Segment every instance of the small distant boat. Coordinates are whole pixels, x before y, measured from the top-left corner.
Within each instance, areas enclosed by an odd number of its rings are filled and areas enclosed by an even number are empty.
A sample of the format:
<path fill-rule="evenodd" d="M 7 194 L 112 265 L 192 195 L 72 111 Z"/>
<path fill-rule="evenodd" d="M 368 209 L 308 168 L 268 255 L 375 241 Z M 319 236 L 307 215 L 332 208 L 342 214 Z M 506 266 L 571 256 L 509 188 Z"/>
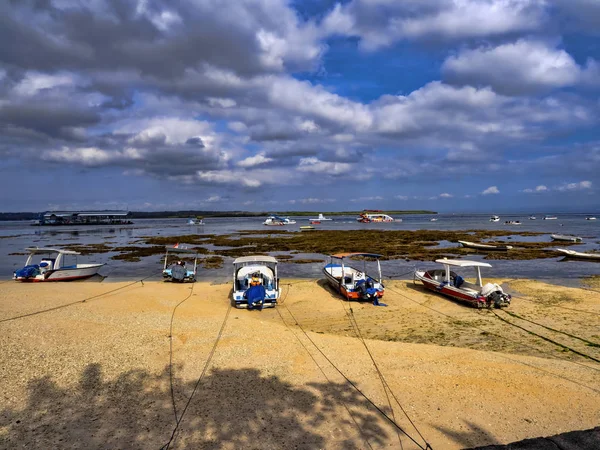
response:
<path fill-rule="evenodd" d="M 188 225 L 204 225 L 204 223 L 202 219 L 200 218 L 191 218 L 189 219 L 188 220 Z"/>
<path fill-rule="evenodd" d="M 258 309 L 261 310 L 265 307 L 275 307 L 280 296 L 279 280 L 278 276 L 277 267 L 278 262 L 274 257 L 257 255 L 237 258 L 233 262 L 234 273 L 233 274 L 233 289 L 232 300 L 236 308 Z"/>
<path fill-rule="evenodd" d="M 582 242 L 582 238 L 577 236 L 568 235 L 552 234 L 551 237 L 554 241 L 576 242 Z"/>
<path fill-rule="evenodd" d="M 555 216 L 546 216 L 545 215 L 544 220 L 557 220 L 557 217 Z"/>
<path fill-rule="evenodd" d="M 592 216 L 588 216 L 590 217 L 586 217 L 586 220 L 597 220 L 596 217 Z"/>
<path fill-rule="evenodd" d="M 555 250 L 562 253 L 567 257 L 577 259 L 599 260 L 600 262 L 600 253 L 589 253 L 579 252 L 567 249 L 557 248 Z"/>
<path fill-rule="evenodd" d="M 426 271 L 419 269 L 415 270 L 414 276 L 415 280 L 421 281 L 426 288 L 430 290 L 447 296 L 459 301 L 464 302 L 479 308 L 493 306 L 497 308 L 510 305 L 511 300 L 511 296 L 503 292 L 502 288 L 498 284 L 490 283 L 483 285 L 480 269 L 482 267 L 493 267 L 488 263 L 475 261 L 461 260 L 439 259 L 435 261 L 443 265 L 443 269 L 435 269 Z M 450 270 L 453 267 L 463 268 L 472 267 L 476 269 L 476 278 L 475 283 L 468 282 L 461 276 Z"/>
<path fill-rule="evenodd" d="M 330 221 L 334 219 L 323 217 L 325 216 L 321 213 L 319 213 L 319 217 L 314 219 L 308 219 L 312 222 L 313 221 Z"/>
<path fill-rule="evenodd" d="M 431 222 L 435 222 L 439 220 L 436 218 L 431 218 L 430 220 Z"/>
<path fill-rule="evenodd" d="M 536 220 L 537 219 L 535 215 L 534 217 L 533 215 L 529 217 L 529 220 Z"/>
<path fill-rule="evenodd" d="M 317 220 L 312 220 L 311 219 L 310 224 L 321 224 L 321 222 Z"/>
<path fill-rule="evenodd" d="M 29 247 L 25 249 L 29 254 L 24 267 L 15 271 L 13 275 L 14 280 L 25 282 L 39 282 L 62 281 L 68 281 L 88 278 L 96 274 L 104 264 L 84 264 L 64 265 L 64 256 L 79 256 L 79 252 L 54 248 L 47 248 Z M 32 264 L 34 256 L 42 255 L 38 264 Z"/>
<path fill-rule="evenodd" d="M 275 226 L 281 226 L 285 225 L 296 224 L 296 221 L 292 220 L 287 217 L 282 217 L 275 215 L 270 215 L 263 223 L 264 225 Z"/>
<path fill-rule="evenodd" d="M 315 227 L 308 225 L 310 226 L 300 226 L 300 230 L 302 231 L 306 231 L 315 230 Z"/>
<path fill-rule="evenodd" d="M 491 222 L 499 222 L 500 220 L 499 216 L 495 215 L 494 215 L 488 220 Z"/>
<path fill-rule="evenodd" d="M 164 281 L 179 282 L 196 282 L 197 266 L 197 251 L 191 248 L 190 246 L 178 243 L 173 246 L 165 246 L 166 251 L 163 270 L 163 277 Z M 169 263 L 169 255 L 177 255 L 179 254 L 186 254 L 190 255 L 195 254 L 193 268 L 189 269 L 184 260 L 180 259 L 176 259 L 174 262 L 172 257 Z"/>
<path fill-rule="evenodd" d="M 340 253 L 342 254 L 331 255 L 329 263 L 322 269 L 328 282 L 332 285 L 335 290 L 348 300 L 368 300 L 378 304 L 378 299 L 384 295 L 384 287 L 382 283 L 381 267 L 379 260 L 382 255 L 366 253 Z M 377 261 L 378 277 L 369 276 L 366 272 L 366 260 L 363 271 L 345 264 L 345 259 L 353 257 L 358 257 L 375 258 Z"/>
<path fill-rule="evenodd" d="M 463 247 L 482 250 L 493 251 L 507 251 L 513 248 L 512 246 L 504 245 L 496 245 L 476 243 L 471 242 L 467 241 L 458 241 Z"/>
<path fill-rule="evenodd" d="M 356 220 L 362 223 L 378 223 L 387 222 L 402 221 L 402 219 L 395 219 L 390 216 L 386 214 L 380 213 L 376 213 L 362 212 Z"/>
<path fill-rule="evenodd" d="M 521 225 L 521 222 L 517 220 L 508 220 L 510 221 L 505 221 L 505 224 L 510 225 Z"/>

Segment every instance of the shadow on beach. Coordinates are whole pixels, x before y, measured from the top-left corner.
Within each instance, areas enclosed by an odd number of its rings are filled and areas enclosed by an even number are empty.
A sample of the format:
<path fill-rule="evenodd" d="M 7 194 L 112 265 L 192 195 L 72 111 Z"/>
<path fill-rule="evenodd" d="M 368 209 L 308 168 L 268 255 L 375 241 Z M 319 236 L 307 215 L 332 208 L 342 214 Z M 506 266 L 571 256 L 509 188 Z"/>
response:
<path fill-rule="evenodd" d="M 362 397 L 344 383 L 312 383 L 298 389 L 274 376 L 264 376 L 256 369 L 215 369 L 202 380 L 187 410 L 176 437 L 175 448 L 323 448 L 335 440 L 335 448 L 354 448 L 366 446 L 364 439 L 376 447 L 386 444 L 390 438 L 387 427 L 381 428 L 381 420 Z M 113 379 L 104 380 L 100 364 L 89 364 L 81 374 L 78 384 L 71 388 L 62 388 L 49 376 L 30 381 L 26 405 L 22 409 L 5 409 L 0 412 L 0 448 L 159 448 L 168 442 L 176 423 L 170 392 L 168 367 L 161 374 L 153 374 L 140 370 L 128 371 Z M 174 378 L 177 415 L 181 415 L 197 381 Z M 362 432 L 362 439 L 349 415 L 343 408 L 345 403 Z"/>

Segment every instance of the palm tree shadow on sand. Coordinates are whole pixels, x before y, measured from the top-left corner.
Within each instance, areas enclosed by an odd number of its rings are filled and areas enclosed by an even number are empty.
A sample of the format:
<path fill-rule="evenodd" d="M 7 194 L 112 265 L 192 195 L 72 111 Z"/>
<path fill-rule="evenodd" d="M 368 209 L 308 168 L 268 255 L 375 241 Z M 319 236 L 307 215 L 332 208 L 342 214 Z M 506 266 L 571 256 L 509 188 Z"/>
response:
<path fill-rule="evenodd" d="M 302 387 L 293 386 L 274 376 L 263 376 L 257 369 L 215 369 L 203 379 L 182 421 L 174 448 L 323 448 L 335 442 L 335 448 L 365 448 L 365 437 L 373 447 L 389 444 L 395 436 L 365 400 L 345 383 L 309 383 Z M 78 384 L 72 388 L 62 388 L 49 376 L 31 381 L 26 405 L 22 408 L 6 408 L 0 412 L 0 448 L 159 448 L 167 443 L 175 426 L 175 419 L 170 392 L 168 368 L 158 375 L 138 370 L 124 372 L 116 378 L 104 380 L 100 364 L 89 364 L 81 374 Z M 179 417 L 197 381 L 175 378 L 177 413 Z M 354 419 L 362 431 L 362 438 L 347 412 L 343 408 L 344 403 L 352 412 Z"/>

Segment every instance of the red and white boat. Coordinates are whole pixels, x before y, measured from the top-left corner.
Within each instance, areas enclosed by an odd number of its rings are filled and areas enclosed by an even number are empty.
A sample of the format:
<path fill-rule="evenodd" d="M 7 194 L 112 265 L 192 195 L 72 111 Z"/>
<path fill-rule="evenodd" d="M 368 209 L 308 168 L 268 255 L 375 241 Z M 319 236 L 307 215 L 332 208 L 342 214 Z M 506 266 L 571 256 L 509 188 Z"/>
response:
<path fill-rule="evenodd" d="M 73 251 L 54 248 L 46 248 L 30 247 L 26 249 L 29 253 L 26 263 L 24 267 L 15 271 L 12 278 L 17 281 L 30 282 L 66 281 L 89 278 L 96 274 L 104 264 L 78 264 L 76 260 L 74 265 L 66 265 L 64 262 L 65 256 L 73 256 L 77 257 L 81 253 Z M 40 255 L 40 261 L 34 264 L 34 259 Z"/>
<path fill-rule="evenodd" d="M 502 288 L 498 284 L 492 283 L 483 284 L 481 276 L 481 267 L 493 267 L 488 263 L 476 261 L 441 259 L 435 261 L 443 265 L 442 269 L 425 270 L 417 269 L 414 274 L 414 279 L 421 281 L 426 288 L 430 290 L 447 296 L 459 301 L 464 302 L 479 308 L 493 306 L 497 308 L 510 305 L 511 296 L 503 292 Z M 461 276 L 454 272 L 451 268 L 474 268 L 476 272 L 474 282 L 467 281 Z"/>

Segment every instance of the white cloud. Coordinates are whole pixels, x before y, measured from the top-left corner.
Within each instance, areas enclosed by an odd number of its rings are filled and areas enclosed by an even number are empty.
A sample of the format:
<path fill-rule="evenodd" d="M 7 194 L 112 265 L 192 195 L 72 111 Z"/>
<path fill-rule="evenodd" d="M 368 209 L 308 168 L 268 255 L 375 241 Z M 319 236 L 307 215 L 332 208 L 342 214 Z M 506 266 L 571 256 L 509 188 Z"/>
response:
<path fill-rule="evenodd" d="M 333 203 L 337 200 L 329 198 L 303 198 L 305 199 L 290 200 L 289 203 L 292 204 L 298 204 L 296 203 L 305 204 L 314 204 L 329 203 Z"/>
<path fill-rule="evenodd" d="M 570 183 L 566 183 L 556 188 L 557 190 L 562 192 L 575 191 L 588 190 L 592 188 L 592 182 L 590 181 L 580 181 L 582 182 Z"/>
<path fill-rule="evenodd" d="M 405 201 L 409 199 L 409 197 L 404 195 L 396 195 L 395 194 L 394 199 Z"/>
<path fill-rule="evenodd" d="M 265 156 L 264 153 L 260 153 L 254 156 L 249 157 L 237 163 L 237 166 L 245 168 L 255 167 L 273 161 L 273 159 Z"/>
<path fill-rule="evenodd" d="M 14 91 L 17 95 L 24 96 L 32 96 L 43 90 L 48 90 L 60 87 L 72 86 L 75 85 L 75 78 L 73 75 L 65 73 L 52 75 L 38 72 L 28 72 L 22 80 L 14 87 Z"/>
<path fill-rule="evenodd" d="M 547 186 L 543 185 L 538 185 L 537 187 L 533 189 L 529 188 L 523 190 L 523 192 L 528 193 L 540 193 L 547 192 L 548 190 Z"/>
<path fill-rule="evenodd" d="M 497 186 L 490 186 L 481 193 L 482 195 L 499 194 L 500 192 Z"/>
<path fill-rule="evenodd" d="M 384 198 L 380 196 L 366 196 L 368 197 L 364 197 L 354 198 L 349 201 L 353 202 L 364 202 L 379 201 L 384 200 Z"/>
<path fill-rule="evenodd" d="M 443 193 L 438 196 L 441 198 L 452 198 L 453 196 L 452 194 L 448 193 Z"/>
<path fill-rule="evenodd" d="M 301 158 L 297 170 L 303 172 L 322 173 L 320 174 L 339 175 L 346 174 L 352 170 L 352 165 L 348 163 L 322 161 L 314 157 L 308 157 L 306 158 Z"/>

